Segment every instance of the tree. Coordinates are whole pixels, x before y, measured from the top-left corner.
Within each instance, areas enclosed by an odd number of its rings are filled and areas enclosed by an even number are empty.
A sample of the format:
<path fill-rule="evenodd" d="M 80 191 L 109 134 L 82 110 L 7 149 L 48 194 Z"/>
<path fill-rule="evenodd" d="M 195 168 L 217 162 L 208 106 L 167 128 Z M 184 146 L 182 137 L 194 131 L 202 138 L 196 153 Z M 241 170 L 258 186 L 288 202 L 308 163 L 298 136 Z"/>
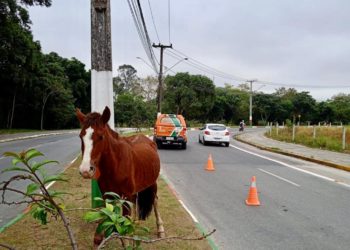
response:
<path fill-rule="evenodd" d="M 140 85 L 141 83 L 142 94 L 143 98 L 148 101 L 150 101 L 156 98 L 157 94 L 157 90 L 158 86 L 159 83 L 157 78 L 152 76 L 147 76 L 146 78 L 142 79 L 141 80 Z"/>
<path fill-rule="evenodd" d="M 329 103 L 332 108 L 333 108 L 334 112 L 334 119 L 339 122 L 348 123 L 350 122 L 350 94 L 347 94 L 341 93 L 332 97 Z"/>
<path fill-rule="evenodd" d="M 123 93 L 118 96 L 115 105 L 115 119 L 116 123 L 120 126 L 126 125 L 127 126 L 131 126 L 139 128 L 142 125 L 152 125 L 156 116 L 156 107 L 154 102 L 146 102 L 139 96 L 134 95 L 131 93 Z"/>
<path fill-rule="evenodd" d="M 133 66 L 124 64 L 124 65 L 119 66 L 118 71 L 118 76 L 113 78 L 113 82 L 114 94 L 116 96 L 122 93 L 129 92 L 130 92 L 136 95 L 140 95 L 142 93 L 142 89 L 137 76 L 137 71 Z"/>
<path fill-rule="evenodd" d="M 215 96 L 215 86 L 212 81 L 208 77 L 199 75 L 191 75 L 188 73 L 179 73 L 174 76 L 167 76 L 164 81 L 165 82 L 164 103 L 164 112 L 171 113 L 182 114 L 188 119 L 201 119 L 207 116 L 212 108 L 214 104 Z"/>
<path fill-rule="evenodd" d="M 38 63 L 38 58 L 40 54 L 40 45 L 38 42 L 34 42 L 30 29 L 31 22 L 27 10 L 18 4 L 16 0 L 0 0 L 0 80 L 3 84 L 0 96 L 1 103 L 0 114 L 0 126 L 5 126 L 9 128 L 13 128 L 13 123 L 15 116 L 15 111 L 18 100 L 22 99 L 23 92 L 22 91 L 26 84 L 30 82 L 33 76 Z M 27 5 L 32 5 L 51 6 L 51 0 L 21 0 L 20 3 Z"/>
<path fill-rule="evenodd" d="M 212 121 L 219 121 L 223 120 L 226 122 L 230 122 L 237 123 L 241 120 L 245 120 L 248 116 L 249 106 L 249 96 L 248 92 L 240 89 L 234 88 L 231 86 L 227 85 L 224 87 L 217 87 L 215 91 L 216 92 L 215 96 L 216 96 L 214 105 L 212 109 L 208 118 Z"/>

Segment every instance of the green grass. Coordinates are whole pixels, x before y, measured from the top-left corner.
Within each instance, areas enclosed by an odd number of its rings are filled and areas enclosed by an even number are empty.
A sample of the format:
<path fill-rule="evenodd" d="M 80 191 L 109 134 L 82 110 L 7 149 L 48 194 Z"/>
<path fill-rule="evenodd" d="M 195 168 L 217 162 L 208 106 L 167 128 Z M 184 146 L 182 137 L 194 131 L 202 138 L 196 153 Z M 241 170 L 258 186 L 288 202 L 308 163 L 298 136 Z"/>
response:
<path fill-rule="evenodd" d="M 41 130 L 25 129 L 0 129 L 0 134 L 14 134 L 18 133 L 33 132 L 37 132 Z"/>
<path fill-rule="evenodd" d="M 314 148 L 318 148 L 323 149 L 340 152 L 346 153 L 350 153 L 350 126 L 347 126 L 346 137 L 346 141 L 345 150 L 342 149 L 342 127 L 316 127 L 316 136 L 317 137 L 313 138 L 313 127 L 295 127 L 295 139 L 296 140 L 292 141 L 292 127 L 279 128 L 277 136 L 277 129 L 275 128 L 272 129 L 272 133 L 266 132 L 265 135 L 273 139 L 288 142 L 292 142 Z"/>

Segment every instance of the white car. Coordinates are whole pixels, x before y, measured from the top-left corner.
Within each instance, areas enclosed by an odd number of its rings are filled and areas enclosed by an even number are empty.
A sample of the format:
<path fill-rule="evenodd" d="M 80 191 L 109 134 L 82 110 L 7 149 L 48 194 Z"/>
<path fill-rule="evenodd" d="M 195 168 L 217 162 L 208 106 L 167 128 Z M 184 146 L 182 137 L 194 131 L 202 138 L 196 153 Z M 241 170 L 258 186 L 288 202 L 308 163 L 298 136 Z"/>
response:
<path fill-rule="evenodd" d="M 222 144 L 222 143 L 227 147 L 229 146 L 230 140 L 230 134 L 227 128 L 224 124 L 220 124 L 208 123 L 209 124 L 205 124 L 201 129 L 200 127 L 199 138 L 199 143 L 203 143 L 203 145 L 207 145 L 209 143 L 213 143 Z"/>

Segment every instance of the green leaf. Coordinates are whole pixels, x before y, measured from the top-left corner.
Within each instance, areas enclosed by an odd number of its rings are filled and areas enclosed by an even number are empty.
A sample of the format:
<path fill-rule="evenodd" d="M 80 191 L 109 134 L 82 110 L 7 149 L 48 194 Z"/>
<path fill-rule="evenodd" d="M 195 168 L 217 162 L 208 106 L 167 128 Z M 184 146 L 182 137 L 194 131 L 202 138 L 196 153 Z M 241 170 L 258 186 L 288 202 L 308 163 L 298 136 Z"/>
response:
<path fill-rule="evenodd" d="M 117 221 L 120 225 L 121 224 L 126 220 L 126 218 L 122 216 L 118 218 Z"/>
<path fill-rule="evenodd" d="M 68 180 L 63 178 L 61 174 L 57 175 L 53 175 L 45 177 L 44 176 L 43 184 L 44 184 L 54 181 L 65 181 L 67 182 Z"/>
<path fill-rule="evenodd" d="M 39 184 L 35 183 L 32 183 L 28 185 L 27 188 L 26 194 L 29 195 L 33 194 L 39 187 Z"/>
<path fill-rule="evenodd" d="M 114 225 L 114 223 L 109 221 L 105 221 L 105 222 L 99 224 L 97 228 L 96 227 L 96 232 L 99 233 L 100 233 L 106 230 L 110 227 Z"/>
<path fill-rule="evenodd" d="M 25 154 L 25 159 L 28 161 L 33 158 L 40 156 L 45 156 L 42 153 L 35 149 L 30 149 L 26 151 Z"/>
<path fill-rule="evenodd" d="M 24 162 L 20 159 L 18 158 L 13 158 L 12 161 L 12 165 L 15 166 L 20 162 Z"/>
<path fill-rule="evenodd" d="M 104 201 L 104 199 L 100 197 L 94 197 L 94 200 L 97 201 Z"/>
<path fill-rule="evenodd" d="M 44 161 L 37 163 L 33 164 L 32 169 L 34 172 L 40 168 L 41 167 L 50 163 L 54 163 L 58 164 L 60 162 L 53 160 L 44 160 Z"/>
<path fill-rule="evenodd" d="M 8 157 L 12 157 L 20 159 L 19 155 L 13 152 L 5 152 L 4 151 L 3 156 Z"/>
<path fill-rule="evenodd" d="M 113 205 L 112 205 L 108 203 L 106 203 L 106 207 L 109 211 L 113 212 L 114 208 Z"/>
<path fill-rule="evenodd" d="M 101 212 L 109 217 L 114 213 L 112 212 L 106 208 L 102 208 L 101 210 L 100 208 L 100 212 Z"/>
<path fill-rule="evenodd" d="M 30 173 L 30 171 L 26 169 L 24 169 L 20 167 L 9 167 L 11 168 L 7 168 L 1 171 L 1 173 L 12 171 L 20 171 Z"/>
<path fill-rule="evenodd" d="M 99 212 L 89 211 L 91 212 L 87 212 L 84 216 L 84 220 L 88 221 L 86 222 L 91 222 L 99 220 L 106 218 L 107 217 L 103 214 Z"/>
<path fill-rule="evenodd" d="M 61 191 L 52 190 L 48 190 L 48 191 L 50 195 L 50 196 L 55 197 L 61 195 L 73 195 L 72 193 Z"/>
<path fill-rule="evenodd" d="M 117 230 L 120 235 L 124 235 L 125 233 L 125 229 L 119 225 L 117 224 L 115 225 Z"/>
<path fill-rule="evenodd" d="M 114 228 L 113 227 L 109 227 L 105 232 L 105 237 L 107 237 L 111 235 L 114 231 Z"/>
<path fill-rule="evenodd" d="M 112 196 L 114 198 L 119 200 L 120 198 L 120 197 L 117 193 L 111 192 L 108 192 L 104 193 L 104 196 Z"/>

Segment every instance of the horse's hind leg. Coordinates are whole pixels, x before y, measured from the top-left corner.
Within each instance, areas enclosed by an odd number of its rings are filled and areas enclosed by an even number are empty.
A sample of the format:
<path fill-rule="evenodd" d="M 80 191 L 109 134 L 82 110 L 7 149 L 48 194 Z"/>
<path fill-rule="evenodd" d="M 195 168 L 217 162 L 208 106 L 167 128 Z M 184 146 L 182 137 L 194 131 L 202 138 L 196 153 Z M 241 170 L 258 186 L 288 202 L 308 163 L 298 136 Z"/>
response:
<path fill-rule="evenodd" d="M 158 210 L 158 197 L 156 196 L 154 200 L 153 208 L 154 208 L 155 215 L 156 219 L 157 229 L 158 237 L 160 238 L 164 238 L 165 236 L 165 232 L 162 219 L 161 220 L 160 214 Z"/>

